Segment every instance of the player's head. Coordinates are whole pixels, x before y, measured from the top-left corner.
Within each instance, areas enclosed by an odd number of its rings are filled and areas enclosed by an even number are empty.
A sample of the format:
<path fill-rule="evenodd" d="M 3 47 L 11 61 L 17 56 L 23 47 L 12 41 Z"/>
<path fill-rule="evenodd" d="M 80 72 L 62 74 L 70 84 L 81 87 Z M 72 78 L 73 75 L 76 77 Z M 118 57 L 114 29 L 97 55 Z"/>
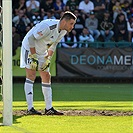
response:
<path fill-rule="evenodd" d="M 77 17 L 71 12 L 70 11 L 66 11 L 62 16 L 60 19 L 60 28 L 61 30 L 65 30 L 69 32 L 74 28 L 74 25 L 76 22 Z"/>
<path fill-rule="evenodd" d="M 69 20 L 71 19 L 76 20 L 78 18 L 72 13 L 73 12 L 68 11 L 64 12 L 64 13 L 60 19 L 60 20 L 64 19 Z"/>

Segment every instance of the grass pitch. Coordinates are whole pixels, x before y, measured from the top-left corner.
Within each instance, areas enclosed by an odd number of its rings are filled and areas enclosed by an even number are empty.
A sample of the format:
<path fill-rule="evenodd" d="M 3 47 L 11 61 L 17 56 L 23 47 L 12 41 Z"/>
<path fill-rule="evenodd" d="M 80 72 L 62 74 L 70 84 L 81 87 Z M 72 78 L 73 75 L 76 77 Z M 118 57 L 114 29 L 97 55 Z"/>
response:
<path fill-rule="evenodd" d="M 132 124 L 132 116 L 75 116 L 36 116 L 14 115 L 13 118 L 13 126 L 0 126 L 0 132 L 4 133 L 8 132 L 19 133 L 76 133 L 133 133 Z M 56 83 L 52 84 L 53 96 L 53 105 L 56 109 L 61 110 L 102 110 L 121 111 L 125 112 L 126 111 L 132 111 L 132 101 L 133 97 L 132 96 L 133 88 L 131 84 L 65 84 Z M 23 84 L 14 84 L 13 91 L 13 111 L 26 110 L 27 108 L 24 95 Z M 34 104 L 35 108 L 39 110 L 43 110 L 45 106 L 43 99 L 43 96 L 41 90 L 41 84 L 35 84 L 34 91 Z M 2 116 L 0 113 L 0 121 L 2 124 Z M 0 106 L 0 111 L 3 108 Z M 0 101 L 0 105 L 2 104 Z"/>

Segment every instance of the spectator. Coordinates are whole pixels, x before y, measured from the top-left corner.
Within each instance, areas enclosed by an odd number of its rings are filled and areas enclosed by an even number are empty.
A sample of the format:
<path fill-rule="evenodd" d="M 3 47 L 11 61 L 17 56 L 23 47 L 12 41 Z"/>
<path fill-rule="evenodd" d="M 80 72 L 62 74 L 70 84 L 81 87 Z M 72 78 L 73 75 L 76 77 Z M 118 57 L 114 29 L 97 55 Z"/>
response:
<path fill-rule="evenodd" d="M 78 35 L 75 30 L 72 30 L 69 34 L 67 31 L 67 34 L 62 38 L 61 43 L 61 47 L 68 48 L 75 48 L 79 45 L 76 43 L 80 40 L 79 39 Z"/>
<path fill-rule="evenodd" d="M 123 13 L 122 13 L 118 14 L 118 15 L 116 19 L 115 26 L 114 24 L 114 29 L 115 37 L 114 35 L 115 38 L 116 43 L 117 42 L 123 40 L 124 41 L 128 41 L 128 37 L 127 22 L 125 16 Z"/>
<path fill-rule="evenodd" d="M 25 34 L 25 30 L 27 25 L 30 23 L 30 19 L 25 15 L 23 10 L 20 10 L 18 15 L 12 18 L 14 19 L 12 20 L 15 25 L 15 26 L 17 29 L 17 30 L 21 37 L 21 41 L 22 40 Z"/>
<path fill-rule="evenodd" d="M 103 16 L 103 14 L 105 10 L 105 5 L 104 0 L 93 0 L 94 6 L 95 15 L 98 20 L 100 20 Z"/>
<path fill-rule="evenodd" d="M 61 17 L 63 16 L 65 12 L 63 10 L 60 14 L 60 18 Z"/>
<path fill-rule="evenodd" d="M 129 42 L 133 42 L 133 38 L 132 40 L 133 34 L 133 14 L 132 17 L 130 17 L 127 23 L 128 24 L 128 28 L 129 38 Z"/>
<path fill-rule="evenodd" d="M 29 23 L 26 27 L 26 33 L 28 33 L 28 32 L 32 27 Z"/>
<path fill-rule="evenodd" d="M 54 15 L 58 20 L 60 18 L 60 14 L 63 10 L 64 12 L 66 7 L 65 4 L 60 0 L 55 0 L 54 5 L 53 3 L 54 9 Z"/>
<path fill-rule="evenodd" d="M 110 16 L 113 20 L 113 7 L 115 4 L 117 0 L 110 0 L 109 7 Z"/>
<path fill-rule="evenodd" d="M 20 45 L 21 40 L 20 42 L 20 36 L 17 32 L 16 30 L 17 30 L 15 26 L 13 24 L 12 29 L 12 52 L 13 56 L 16 55 L 16 50 Z"/>
<path fill-rule="evenodd" d="M 103 21 L 101 21 L 100 26 L 101 30 L 100 31 L 101 35 L 103 38 L 105 42 L 110 41 L 112 38 L 114 34 L 113 28 L 114 26 L 110 18 L 110 16 L 109 11 L 105 11 L 103 19 Z"/>
<path fill-rule="evenodd" d="M 75 14 L 77 18 L 74 28 L 76 30 L 77 34 L 81 34 L 82 30 L 85 25 L 85 24 L 84 20 L 80 14 L 80 13 L 78 9 L 77 8 L 74 12 L 74 14 Z"/>
<path fill-rule="evenodd" d="M 66 10 L 68 10 L 72 12 L 74 12 L 77 8 L 78 10 L 79 2 L 76 0 L 68 0 L 66 4 Z"/>
<path fill-rule="evenodd" d="M 105 0 L 105 10 L 109 10 L 110 5 L 110 1 L 112 0 Z"/>
<path fill-rule="evenodd" d="M 82 12 L 84 16 L 85 14 L 85 18 L 89 12 L 90 14 L 90 11 L 94 10 L 94 5 L 92 1 L 88 0 L 84 0 L 80 2 L 79 5 L 79 9 L 81 12 L 81 14 Z"/>
<path fill-rule="evenodd" d="M 52 10 L 49 10 L 46 14 L 43 19 L 45 20 L 46 19 L 56 19 Z"/>
<path fill-rule="evenodd" d="M 18 2 L 14 3 L 13 8 L 13 15 L 16 16 L 18 15 L 20 10 L 21 10 L 25 11 L 23 12 L 26 13 L 26 4 L 25 0 L 19 0 Z"/>
<path fill-rule="evenodd" d="M 40 22 L 42 19 L 40 15 L 38 8 L 37 10 L 34 10 L 32 15 L 31 16 L 30 21 L 31 19 L 32 25 L 33 26 Z"/>
<path fill-rule="evenodd" d="M 127 17 L 128 20 L 131 16 L 131 5 L 128 0 L 125 0 L 123 4 L 122 10 L 124 11 Z"/>
<path fill-rule="evenodd" d="M 12 0 L 12 18 L 17 15 L 18 15 L 18 11 L 16 15 L 15 10 L 16 6 L 20 3 L 19 2 L 18 0 L 15 4 L 15 0 Z"/>
<path fill-rule="evenodd" d="M 18 0 L 12 0 L 12 4 L 14 7 L 15 4 L 15 2 L 16 4 Z M 2 0 L 0 0 L 0 6 L 2 4 Z"/>
<path fill-rule="evenodd" d="M 133 14 L 133 0 L 132 0 L 131 4 L 130 13 Z"/>
<path fill-rule="evenodd" d="M 42 0 L 40 6 L 40 11 L 42 18 L 46 15 L 47 15 L 47 13 L 49 10 L 54 11 L 53 0 Z"/>
<path fill-rule="evenodd" d="M 95 40 L 96 41 L 97 41 L 100 35 L 100 33 L 98 29 L 98 20 L 95 16 L 95 14 L 92 10 L 90 13 L 90 17 L 85 20 L 85 27 L 87 27 L 89 31 L 89 33 L 91 33 Z"/>
<path fill-rule="evenodd" d="M 24 22 L 25 26 L 26 26 L 30 23 L 30 19 L 25 15 L 23 10 L 20 10 L 18 14 L 18 15 L 13 18 L 13 23 L 15 24 L 16 28 L 17 26 L 21 20 Z"/>
<path fill-rule="evenodd" d="M 118 14 L 121 13 L 122 7 L 121 9 L 120 3 L 121 2 L 117 0 L 114 6 L 113 7 L 113 23 L 115 23 L 115 20 Z"/>
<path fill-rule="evenodd" d="M 66 4 L 68 0 L 62 0 L 65 5 L 66 5 Z"/>
<path fill-rule="evenodd" d="M 79 39 L 81 43 L 80 42 L 79 47 L 87 47 L 85 48 L 89 47 L 89 42 L 94 42 L 94 39 L 92 35 L 91 35 L 86 27 L 84 27 L 81 34 L 80 33 Z"/>
<path fill-rule="evenodd" d="M 40 6 L 40 2 L 36 0 L 27 0 L 26 3 L 27 14 L 29 18 L 32 14 L 33 16 L 33 12 L 36 10 L 40 11 L 39 10 Z"/>

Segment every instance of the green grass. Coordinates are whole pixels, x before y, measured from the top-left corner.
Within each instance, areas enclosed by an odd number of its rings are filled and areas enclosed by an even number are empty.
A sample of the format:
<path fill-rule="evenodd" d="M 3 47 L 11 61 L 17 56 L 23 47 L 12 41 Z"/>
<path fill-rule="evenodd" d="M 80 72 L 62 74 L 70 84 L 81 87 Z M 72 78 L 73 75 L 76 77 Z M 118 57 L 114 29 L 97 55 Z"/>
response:
<path fill-rule="evenodd" d="M 132 93 L 133 91 L 133 86 L 130 84 L 68 84 L 54 83 L 53 85 L 52 83 L 53 97 L 53 101 L 132 101 L 133 97 Z M 23 84 L 14 84 L 13 95 L 14 96 L 13 100 L 16 101 L 25 101 L 24 91 L 23 88 Z M 37 83 L 39 84 L 35 84 L 34 88 L 34 92 L 35 96 L 34 98 L 36 102 L 37 101 L 43 100 L 43 96 L 41 90 L 41 84 Z"/>
<path fill-rule="evenodd" d="M 68 110 L 72 109 L 79 110 L 91 109 L 92 110 L 110 110 L 125 111 L 131 111 L 132 109 L 132 103 L 130 102 L 121 102 L 101 101 L 98 102 L 94 101 L 96 102 L 90 101 L 91 102 L 83 101 L 59 101 L 61 102 L 57 101 L 54 101 L 53 104 L 54 107 L 58 109 Z M 19 102 L 13 102 L 13 106 L 14 110 L 22 110 L 20 109 L 25 110 L 26 108 L 26 103 L 21 101 Z M 38 102 L 34 102 L 34 105 L 36 109 L 40 109 L 43 110 L 44 108 L 44 101 L 36 101 Z"/>
<path fill-rule="evenodd" d="M 9 131 L 15 133 L 131 133 L 132 129 L 130 128 L 132 127 L 131 120 L 132 122 L 131 117 L 111 117 L 99 116 L 101 117 L 93 116 L 88 116 L 84 117 L 80 116 L 31 116 L 25 116 L 21 117 L 15 117 L 13 126 L 7 127 L 0 127 L 0 132 L 5 133 Z"/>
<path fill-rule="evenodd" d="M 13 126 L 0 126 L 0 133 L 12 132 L 15 133 L 133 133 L 132 124 L 132 116 L 13 116 Z M 109 110 L 113 110 L 130 111 L 132 110 L 133 88 L 131 84 L 67 84 L 55 83 L 52 84 L 53 96 L 53 106 L 57 109 L 68 110 L 73 109 L 82 110 L 86 109 Z M 23 84 L 14 84 L 13 89 L 13 110 L 22 110 L 22 109 L 26 110 L 27 108 L 24 95 Z M 43 96 L 41 90 L 41 84 L 35 84 L 34 91 L 34 105 L 36 109 L 44 109 L 45 105 L 44 106 Z M 0 113 L 0 121 L 2 124 L 2 117 Z M 0 111 L 2 108 L 0 105 Z"/>

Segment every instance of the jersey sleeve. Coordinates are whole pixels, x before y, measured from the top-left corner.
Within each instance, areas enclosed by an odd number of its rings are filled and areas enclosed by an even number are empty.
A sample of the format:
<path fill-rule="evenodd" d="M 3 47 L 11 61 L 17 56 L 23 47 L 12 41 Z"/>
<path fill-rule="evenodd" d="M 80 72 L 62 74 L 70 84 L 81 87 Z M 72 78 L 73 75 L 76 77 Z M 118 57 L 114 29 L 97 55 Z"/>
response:
<path fill-rule="evenodd" d="M 50 29 L 48 25 L 46 24 L 40 26 L 38 25 L 36 26 L 34 32 L 33 31 L 33 36 L 38 40 L 49 35 L 50 31 Z"/>

